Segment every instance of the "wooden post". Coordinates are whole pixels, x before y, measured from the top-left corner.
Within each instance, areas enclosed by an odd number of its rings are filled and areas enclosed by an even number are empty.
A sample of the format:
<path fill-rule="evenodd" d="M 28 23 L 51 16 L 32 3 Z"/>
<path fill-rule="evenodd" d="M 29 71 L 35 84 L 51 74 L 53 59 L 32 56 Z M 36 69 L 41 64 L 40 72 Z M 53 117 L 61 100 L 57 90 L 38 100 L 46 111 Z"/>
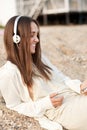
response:
<path fill-rule="evenodd" d="M 82 24 L 82 2 L 84 1 L 80 0 L 78 2 L 78 6 L 79 18 L 79 24 Z"/>
<path fill-rule="evenodd" d="M 70 24 L 70 19 L 69 12 L 65 14 L 66 18 L 66 23 L 67 25 Z"/>
<path fill-rule="evenodd" d="M 43 24 L 45 25 L 49 24 L 48 23 L 47 15 L 45 13 L 43 16 Z"/>
<path fill-rule="evenodd" d="M 66 24 L 69 24 L 70 22 L 69 11 L 70 11 L 69 8 L 69 0 L 64 0 L 66 11 Z"/>

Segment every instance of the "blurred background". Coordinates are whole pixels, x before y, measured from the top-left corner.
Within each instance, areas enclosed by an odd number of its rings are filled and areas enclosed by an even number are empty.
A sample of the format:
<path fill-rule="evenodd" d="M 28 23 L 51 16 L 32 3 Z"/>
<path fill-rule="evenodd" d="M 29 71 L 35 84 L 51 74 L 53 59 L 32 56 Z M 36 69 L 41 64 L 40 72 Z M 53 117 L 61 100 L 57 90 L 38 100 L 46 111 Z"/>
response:
<path fill-rule="evenodd" d="M 74 79 L 79 79 L 82 81 L 87 80 L 87 0 L 1 0 L 0 5 L 0 68 L 6 61 L 6 54 L 3 42 L 3 37 L 4 27 L 7 22 L 9 18 L 15 15 L 24 15 L 33 17 L 33 18 L 38 20 L 40 25 L 41 41 L 41 48 L 43 52 L 56 67 L 65 74 L 70 77 Z M 33 122 L 32 124 L 33 128 L 29 127 L 29 119 L 21 117 L 21 116 L 13 112 L 9 113 L 7 109 L 4 109 L 4 112 L 2 113 L 2 117 L 0 117 L 0 130 L 12 130 L 16 128 L 22 130 L 23 128 L 29 130 L 39 130 L 39 126 L 35 123 L 35 127 Z M 3 106 L 1 103 L 3 103 L 2 97 L 0 100 L 0 109 L 3 111 Z"/>
<path fill-rule="evenodd" d="M 24 15 L 31 16 L 36 19 L 38 19 L 38 20 L 41 25 L 56 24 L 86 24 L 87 22 L 87 0 L 7 0 L 2 0 L 0 6 L 0 25 L 4 26 L 10 17 L 16 15 Z"/>

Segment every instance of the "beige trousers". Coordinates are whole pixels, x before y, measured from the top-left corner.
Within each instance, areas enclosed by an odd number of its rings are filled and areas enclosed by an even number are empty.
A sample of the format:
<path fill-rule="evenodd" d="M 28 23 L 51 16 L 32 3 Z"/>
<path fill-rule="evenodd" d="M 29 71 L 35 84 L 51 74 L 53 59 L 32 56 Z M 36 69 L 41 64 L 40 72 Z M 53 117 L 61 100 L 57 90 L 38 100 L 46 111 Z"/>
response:
<path fill-rule="evenodd" d="M 50 110 L 46 112 L 46 116 L 51 120 L 53 120 L 59 123 L 65 128 L 69 130 L 87 130 L 87 96 L 80 95 L 74 92 L 70 92 L 70 93 L 65 94 L 64 101 L 62 105 L 58 108 L 55 108 Z"/>

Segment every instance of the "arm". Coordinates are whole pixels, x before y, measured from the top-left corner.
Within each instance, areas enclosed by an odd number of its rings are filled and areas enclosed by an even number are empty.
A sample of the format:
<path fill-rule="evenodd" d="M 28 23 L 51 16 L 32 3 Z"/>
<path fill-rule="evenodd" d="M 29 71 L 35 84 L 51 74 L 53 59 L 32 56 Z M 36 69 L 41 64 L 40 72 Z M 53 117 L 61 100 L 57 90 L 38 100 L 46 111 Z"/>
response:
<path fill-rule="evenodd" d="M 21 88 L 19 91 L 18 86 L 19 85 L 21 84 L 17 84 L 20 82 L 18 80 L 17 82 L 17 77 L 13 78 L 15 77 L 9 76 L 5 74 L 5 75 L 2 76 L 4 77 L 0 77 L 0 90 L 4 99 L 5 99 L 6 105 L 9 108 L 18 112 L 27 116 L 34 117 L 39 117 L 43 115 L 46 110 L 52 108 L 53 106 L 51 102 L 50 97 L 48 96 L 37 101 L 35 101 L 35 102 L 29 99 L 29 101 L 27 101 L 23 102 L 20 95 Z"/>
<path fill-rule="evenodd" d="M 9 67 L 6 66 L 1 69 L 0 70 L 0 90 L 4 99 L 5 99 L 6 105 L 9 108 L 17 111 L 22 114 L 32 117 L 39 117 L 43 115 L 46 110 L 51 108 L 54 107 L 60 106 L 62 103 L 63 97 L 58 98 L 54 98 L 57 94 L 58 93 L 53 93 L 41 99 L 36 101 L 32 101 L 29 95 L 28 90 L 23 87 L 25 87 L 21 79 L 21 76 L 17 68 L 15 69 L 16 68 L 12 66 L 11 65 L 9 70 Z"/>
<path fill-rule="evenodd" d="M 64 82 L 66 86 L 67 86 L 74 91 L 80 94 L 80 89 L 81 81 L 77 79 L 72 79 L 69 77 L 65 75 L 60 71 L 59 71 L 57 67 L 56 67 L 52 64 L 51 63 L 43 54 L 42 59 L 44 63 L 45 63 L 53 69 L 53 74 L 52 72 L 55 82 L 59 82 L 58 83 Z"/>

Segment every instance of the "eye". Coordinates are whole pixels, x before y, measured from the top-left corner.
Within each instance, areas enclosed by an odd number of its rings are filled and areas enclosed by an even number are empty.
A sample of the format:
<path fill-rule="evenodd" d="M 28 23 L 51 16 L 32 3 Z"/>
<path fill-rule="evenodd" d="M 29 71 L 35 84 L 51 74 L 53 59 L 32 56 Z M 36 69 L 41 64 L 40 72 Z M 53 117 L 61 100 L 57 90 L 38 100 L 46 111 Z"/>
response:
<path fill-rule="evenodd" d="M 34 37 L 34 34 L 32 32 L 30 36 L 33 37 Z"/>
<path fill-rule="evenodd" d="M 34 32 L 30 34 L 31 38 L 37 37 L 38 39 L 39 37 L 39 33 L 36 33 Z"/>

